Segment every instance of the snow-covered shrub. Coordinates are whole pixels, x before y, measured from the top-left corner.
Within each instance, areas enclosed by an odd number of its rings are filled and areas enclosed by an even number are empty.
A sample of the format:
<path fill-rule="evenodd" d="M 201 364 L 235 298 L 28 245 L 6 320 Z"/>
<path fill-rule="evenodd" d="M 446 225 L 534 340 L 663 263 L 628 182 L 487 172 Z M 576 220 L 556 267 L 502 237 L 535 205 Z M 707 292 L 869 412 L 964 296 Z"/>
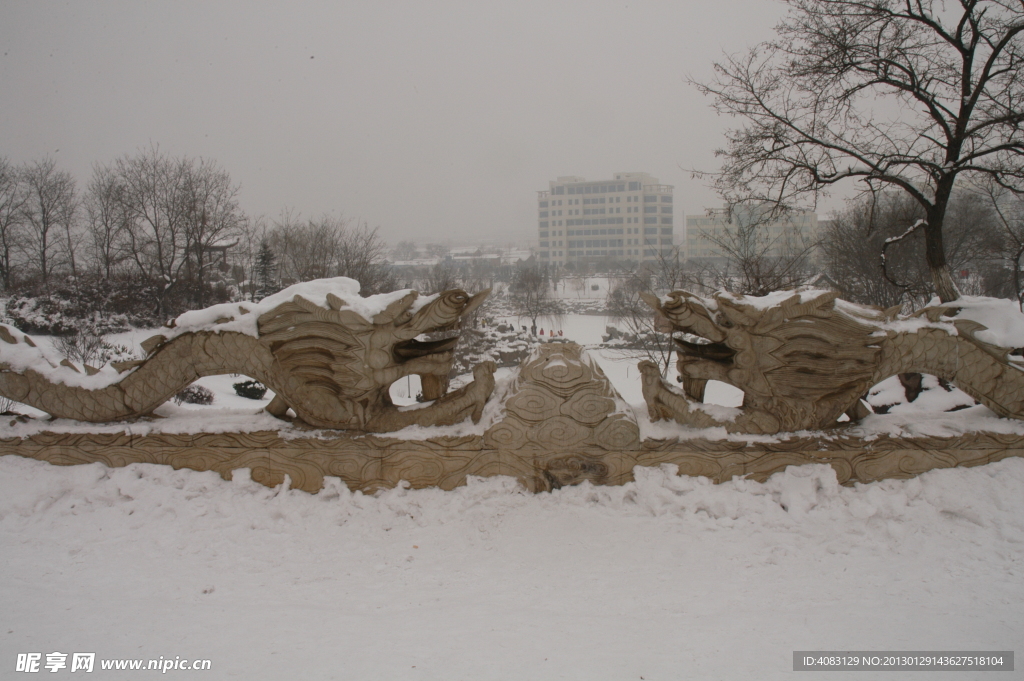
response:
<path fill-rule="evenodd" d="M 621 330 L 614 326 L 607 326 L 602 337 L 602 344 L 605 348 L 624 350 L 645 350 L 650 347 L 658 347 L 666 344 L 667 334 L 651 329 L 641 329 L 637 334 Z"/>
<path fill-rule="evenodd" d="M 213 403 L 214 397 L 212 391 L 200 385 L 194 384 L 177 393 L 173 398 L 176 404 L 188 403 L 192 404 L 209 405 Z"/>
<path fill-rule="evenodd" d="M 70 360 L 80 363 L 98 366 L 115 361 L 126 361 L 136 359 L 135 353 L 125 345 L 108 343 L 92 324 L 85 324 L 70 335 L 56 337 L 54 344 L 55 349 Z"/>
<path fill-rule="evenodd" d="M 450 377 L 470 373 L 475 365 L 485 361 L 493 361 L 499 367 L 514 367 L 520 364 L 540 341 L 528 333 L 503 324 L 495 326 L 490 325 L 463 330 L 456 350 Z"/>
<path fill-rule="evenodd" d="M 5 312 L 11 324 L 28 333 L 64 336 L 74 334 L 86 325 L 99 335 L 124 331 L 133 326 L 139 327 L 154 326 L 164 321 L 153 314 L 153 301 L 151 288 L 131 280 L 108 280 L 91 277 L 71 278 L 45 292 L 26 291 L 12 297 L 6 303 Z"/>
<path fill-rule="evenodd" d="M 237 383 L 233 383 L 233 387 L 237 395 L 246 398 L 256 400 L 262 400 L 267 390 L 266 386 L 259 382 L 254 380 L 248 380 Z"/>
<path fill-rule="evenodd" d="M 71 301 L 48 296 L 40 297 L 29 297 L 15 296 L 8 300 L 5 313 L 13 325 L 23 331 L 34 334 L 69 335 L 74 333 L 82 320 L 70 314 Z"/>

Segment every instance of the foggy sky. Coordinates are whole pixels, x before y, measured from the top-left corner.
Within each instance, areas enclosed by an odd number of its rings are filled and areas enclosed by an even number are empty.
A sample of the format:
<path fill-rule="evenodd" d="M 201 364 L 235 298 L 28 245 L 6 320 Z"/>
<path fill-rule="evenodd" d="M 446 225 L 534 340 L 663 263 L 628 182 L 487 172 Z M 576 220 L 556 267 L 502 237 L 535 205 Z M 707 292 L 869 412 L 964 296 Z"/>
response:
<path fill-rule="evenodd" d="M 390 241 L 536 238 L 536 192 L 560 174 L 599 180 L 624 171 L 645 171 L 676 187 L 676 229 L 681 232 L 683 215 L 721 204 L 715 194 L 689 176 L 688 168 L 716 169 L 713 150 L 724 145 L 722 134 L 731 119 L 718 118 L 685 78 L 708 79 L 714 59 L 771 37 L 784 8 L 770 0 L 582 1 L 434 2 L 182 2 L 58 2 L 10 0 L 0 4 L 0 155 L 18 163 L 50 155 L 85 188 L 94 162 L 104 163 L 155 144 L 169 154 L 216 159 L 241 186 L 240 201 L 247 213 L 272 218 L 288 207 L 309 218 L 328 213 L 366 221 Z"/>

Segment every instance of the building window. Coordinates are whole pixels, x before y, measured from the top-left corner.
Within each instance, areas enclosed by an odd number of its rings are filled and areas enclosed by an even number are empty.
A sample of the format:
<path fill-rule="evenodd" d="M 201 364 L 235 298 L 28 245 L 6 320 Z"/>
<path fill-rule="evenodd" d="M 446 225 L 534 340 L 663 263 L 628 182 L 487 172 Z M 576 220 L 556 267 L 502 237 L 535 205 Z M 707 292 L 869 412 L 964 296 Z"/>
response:
<path fill-rule="evenodd" d="M 645 227 L 644 230 L 644 234 L 647 235 L 655 235 L 659 232 L 657 228 L 653 228 Z"/>
<path fill-rule="evenodd" d="M 661 209 L 661 213 L 666 214 L 672 214 L 672 206 L 662 206 Z"/>
<path fill-rule="evenodd" d="M 546 221 L 543 221 L 539 222 L 539 228 L 542 229 L 548 229 L 549 225 L 550 224 Z"/>
<path fill-rule="evenodd" d="M 644 212 L 647 213 L 657 213 L 657 206 L 645 206 L 644 208 Z"/>
<path fill-rule="evenodd" d="M 673 200 L 671 195 L 665 195 L 661 196 L 661 201 L 664 203 L 672 203 L 672 199 Z"/>
<path fill-rule="evenodd" d="M 665 218 L 667 217 L 663 217 L 661 221 L 661 224 L 665 225 L 669 225 L 673 224 L 673 221 L 671 217 Z"/>
<path fill-rule="evenodd" d="M 665 227 L 661 228 L 661 234 L 664 235 L 671 235 L 672 233 L 672 228 L 663 228 Z"/>
<path fill-rule="evenodd" d="M 657 196 L 651 195 L 645 195 L 644 198 L 644 202 L 646 203 L 657 202 Z"/>
<path fill-rule="evenodd" d="M 645 217 L 644 220 L 644 224 L 657 224 L 657 218 L 655 217 Z M 645 230 L 647 229 L 649 228 L 645 228 Z"/>

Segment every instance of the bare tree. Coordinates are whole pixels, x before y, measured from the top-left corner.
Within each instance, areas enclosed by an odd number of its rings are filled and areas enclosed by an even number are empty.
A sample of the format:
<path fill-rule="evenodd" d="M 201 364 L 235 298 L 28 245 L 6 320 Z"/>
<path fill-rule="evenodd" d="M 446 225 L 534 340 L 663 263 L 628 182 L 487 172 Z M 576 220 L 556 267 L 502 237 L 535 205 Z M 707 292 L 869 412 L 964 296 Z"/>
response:
<path fill-rule="evenodd" d="M 553 295 L 549 273 L 546 266 L 538 264 L 532 259 L 520 263 L 514 271 L 509 291 L 513 309 L 517 315 L 531 319 L 531 333 L 535 335 L 537 331 L 537 320 L 542 317 L 560 318 L 562 314 L 561 304 Z"/>
<path fill-rule="evenodd" d="M 96 165 L 93 170 L 93 175 L 87 188 L 83 201 L 88 237 L 88 249 L 94 268 L 106 279 L 111 279 L 116 269 L 128 256 L 125 247 L 125 234 L 128 224 L 128 217 L 120 194 L 122 185 L 115 171 L 111 167 Z"/>
<path fill-rule="evenodd" d="M 290 283 L 334 276 L 333 266 L 336 261 L 338 245 L 337 232 L 344 225 L 337 219 L 327 215 L 317 220 L 301 221 L 296 213 L 284 212 L 275 223 L 270 235 L 270 244 L 275 253 L 279 254 L 282 282 Z"/>
<path fill-rule="evenodd" d="M 844 299 L 886 307 L 901 305 L 909 311 L 927 303 L 932 293 L 932 280 L 924 259 L 925 243 L 919 234 L 893 241 L 923 217 L 923 208 L 905 193 L 888 191 L 850 201 L 844 210 L 836 212 L 822 227 L 821 250 L 821 268 Z M 946 217 L 946 235 L 947 258 L 961 289 L 968 293 L 981 294 L 1002 293 L 1006 272 L 996 263 L 1003 249 L 993 211 L 975 192 L 958 191 L 951 198 Z M 893 247 L 888 250 L 885 268 L 878 258 L 878 254 L 888 239 Z"/>
<path fill-rule="evenodd" d="M 1000 230 L 1002 245 L 998 250 L 998 256 L 1007 272 L 1012 293 L 1017 300 L 1022 311 L 1024 311 L 1024 241 L 1024 198 L 1007 191 L 1001 187 L 990 182 L 978 188 L 979 195 L 984 196 L 988 201 Z"/>
<path fill-rule="evenodd" d="M 662 376 L 666 376 L 670 367 L 674 341 L 671 327 L 664 323 L 660 323 L 654 308 L 644 301 L 645 296 L 655 296 L 675 288 L 659 290 L 657 278 L 652 270 L 644 267 L 627 273 L 614 283 L 609 292 L 607 303 L 609 314 L 617 328 L 622 326 L 623 336 L 618 340 L 616 350 L 626 356 L 646 359 L 656 364 L 662 370 Z"/>
<path fill-rule="evenodd" d="M 346 276 L 359 281 L 364 295 L 393 290 L 396 281 L 387 259 L 387 244 L 380 237 L 377 229 L 364 224 L 352 227 L 349 220 L 328 215 L 302 222 L 295 213 L 285 212 L 276 223 L 269 236 L 270 246 L 279 258 L 280 276 L 285 283 L 337 276 Z"/>
<path fill-rule="evenodd" d="M 254 300 L 260 285 L 257 281 L 257 266 L 264 244 L 268 244 L 268 229 L 267 222 L 264 216 L 249 217 L 245 216 L 238 228 L 238 241 L 235 260 L 238 268 L 236 278 L 240 285 L 240 294 L 243 299 Z M 272 281 L 268 280 L 265 284 L 277 283 L 277 264 L 275 255 L 274 270 Z"/>
<path fill-rule="evenodd" d="M 408 240 L 403 240 L 398 243 L 392 251 L 391 256 L 397 261 L 403 261 L 414 260 L 418 255 L 418 251 L 415 243 Z"/>
<path fill-rule="evenodd" d="M 702 292 L 715 289 L 713 284 L 709 285 L 711 270 L 699 268 L 705 263 L 682 262 L 677 248 L 670 251 L 659 251 L 657 257 L 624 270 L 614 279 L 608 294 L 607 305 L 609 314 L 622 337 L 611 340 L 613 349 L 626 356 L 649 360 L 661 368 L 663 376 L 667 376 L 671 363 L 672 352 L 675 348 L 674 333 L 670 325 L 658 316 L 654 307 L 643 299 L 681 289 Z"/>
<path fill-rule="evenodd" d="M 450 249 L 446 245 L 438 243 L 430 243 L 425 246 L 425 251 L 428 257 L 436 259 L 441 259 L 448 255 Z"/>
<path fill-rule="evenodd" d="M 0 157 L 0 282 L 5 290 L 10 290 L 14 282 L 13 276 L 16 255 L 20 248 L 24 238 L 23 228 L 24 224 L 24 206 L 26 199 L 20 171 L 5 158 Z"/>
<path fill-rule="evenodd" d="M 928 298 L 932 287 L 923 260 L 923 244 L 920 238 L 907 239 L 900 242 L 888 268 L 888 279 L 878 256 L 886 239 L 901 234 L 920 217 L 920 207 L 908 198 L 890 192 L 849 202 L 846 208 L 833 214 L 821 227 L 821 268 L 844 299 L 859 303 L 876 305 L 886 308 L 901 304 L 913 309 Z"/>
<path fill-rule="evenodd" d="M 190 256 L 188 267 L 194 296 L 193 304 L 201 308 L 206 306 L 207 271 L 213 264 L 208 257 L 212 247 L 233 238 L 236 244 L 244 217 L 237 200 L 238 186 L 233 184 L 228 173 L 213 161 L 201 159 L 183 164 L 182 191 L 185 236 Z"/>
<path fill-rule="evenodd" d="M 66 171 L 58 170 L 53 159 L 48 158 L 31 164 L 24 170 L 23 179 L 26 196 L 22 211 L 27 229 L 25 245 L 31 262 L 43 284 L 47 284 L 53 272 L 61 263 L 61 255 L 65 256 L 73 274 L 76 273 L 75 255 L 77 236 L 73 233 L 77 209 L 77 201 L 74 177 Z"/>
<path fill-rule="evenodd" d="M 740 294 L 763 296 L 773 291 L 793 288 L 806 282 L 814 274 L 810 255 L 816 244 L 794 228 L 789 228 L 773 219 L 778 214 L 762 205 L 754 207 L 735 205 L 730 210 L 730 224 L 723 229 L 712 232 L 703 230 L 702 236 L 715 245 L 719 253 L 719 262 L 709 263 L 719 268 L 714 274 L 715 280 Z"/>
<path fill-rule="evenodd" d="M 342 222 L 339 231 L 339 245 L 336 258 L 336 275 L 347 276 L 360 282 L 363 295 L 392 291 L 397 287 L 397 280 L 390 265 L 387 261 L 387 243 L 379 236 L 378 228 L 370 228 L 365 222 L 353 228 L 348 227 Z"/>
<path fill-rule="evenodd" d="M 140 275 L 146 280 L 157 283 L 157 312 L 163 316 L 169 311 L 170 297 L 179 284 L 188 261 L 189 250 L 187 227 L 188 204 L 183 200 L 188 161 L 170 158 L 154 146 L 133 157 L 127 156 L 115 162 L 114 171 L 120 184 L 118 195 L 127 221 L 125 233 L 129 257 Z"/>
<path fill-rule="evenodd" d="M 462 282 L 460 273 L 450 261 L 442 260 L 431 267 L 426 278 L 423 283 L 424 292 L 430 294 L 437 293 L 452 289 L 462 287 Z"/>
<path fill-rule="evenodd" d="M 714 183 L 729 200 L 752 199 L 785 207 L 803 196 L 816 195 L 846 180 L 858 181 L 869 190 L 887 187 L 907 193 L 923 209 L 924 217 L 912 227 L 925 233 L 925 257 L 934 289 L 944 302 L 959 296 L 951 275 L 943 236 L 950 199 L 959 179 L 983 176 L 1007 189 L 1024 190 L 1024 106 L 1024 40 L 1024 6 L 1017 0 L 960 0 L 948 3 L 931 0 L 785 0 L 791 12 L 777 27 L 778 39 L 758 45 L 745 55 L 729 56 L 715 66 L 717 74 L 713 82 L 696 85 L 703 93 L 714 96 L 717 111 L 744 118 L 745 126 L 728 133 L 728 146 L 719 152 L 726 160 Z"/>

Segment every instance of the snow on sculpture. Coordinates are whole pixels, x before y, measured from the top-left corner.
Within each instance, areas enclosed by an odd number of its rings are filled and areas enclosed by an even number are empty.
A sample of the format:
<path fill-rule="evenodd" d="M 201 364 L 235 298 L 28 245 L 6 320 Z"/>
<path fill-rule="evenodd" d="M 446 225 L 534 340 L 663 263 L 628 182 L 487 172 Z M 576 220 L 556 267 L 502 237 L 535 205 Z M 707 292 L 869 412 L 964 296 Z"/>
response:
<path fill-rule="evenodd" d="M 254 481 L 317 492 L 328 476 L 340 478 L 352 490 L 372 491 L 401 484 L 451 489 L 477 476 L 510 475 L 535 492 L 578 483 L 621 484 L 633 479 L 635 467 L 666 465 L 720 482 L 738 475 L 761 481 L 792 464 L 831 464 L 840 484 L 909 477 L 934 468 L 981 465 L 1024 453 L 1024 427 L 1004 424 L 993 431 L 946 435 L 883 433 L 867 438 L 857 428 L 829 431 L 843 412 L 859 417 L 860 398 L 875 383 L 898 372 L 921 371 L 945 377 L 1004 417 L 1024 418 L 1024 376 L 1008 348 L 1024 345 L 1024 318 L 1009 300 L 964 299 L 908 316 L 838 301 L 832 292 L 805 290 L 754 298 L 721 293 L 707 299 L 681 292 L 648 301 L 688 337 L 678 343 L 682 392 L 664 382 L 654 364 L 641 363 L 644 394 L 651 417 L 698 427 L 723 426 L 740 436 L 660 427 L 639 423 L 596 363 L 575 343 L 541 343 L 495 396 L 492 363 L 476 366 L 474 383 L 445 395 L 456 331 L 464 315 L 480 304 L 486 292 L 471 296 L 459 290 L 426 297 L 409 290 L 361 298 L 356 281 L 343 278 L 302 283 L 257 303 L 225 304 L 181 315 L 144 345 L 147 359 L 93 370 L 50 356 L 20 331 L 0 324 L 0 394 L 63 417 L 99 422 L 144 416 L 196 377 L 235 372 L 261 380 L 278 394 L 267 409 L 279 415 L 292 408 L 301 421 L 340 432 L 306 434 L 260 425 L 260 430 L 163 432 L 158 424 L 83 432 L 80 424 L 29 425 L 10 420 L 10 432 L 0 433 L 0 455 L 26 456 L 62 465 L 99 462 L 111 467 L 140 462 L 216 471 L 228 480 L 246 468 Z M 387 387 L 409 374 L 420 374 L 429 404 L 403 408 L 391 404 Z M 746 392 L 742 410 L 702 404 L 704 385 L 711 379 L 726 381 Z M 397 431 L 407 425 L 447 425 L 469 418 L 478 426 Z M 805 430 L 783 438 L 742 435 Z"/>
<path fill-rule="evenodd" d="M 832 428 L 843 413 L 856 420 L 870 413 L 860 401 L 870 387 L 891 376 L 908 372 L 929 373 L 947 380 L 1001 416 L 1024 420 L 1024 360 L 1009 356 L 1016 351 L 984 340 L 993 336 L 984 325 L 961 314 L 970 303 L 963 301 L 925 308 L 908 317 L 897 314 L 898 308 L 883 310 L 838 300 L 835 292 L 808 289 L 757 298 L 719 292 L 709 299 L 678 290 L 662 298 L 646 295 L 645 300 L 671 323 L 673 329 L 698 338 L 675 340 L 682 391 L 666 382 L 653 362 L 640 362 L 644 395 L 652 420 L 669 419 L 693 427 L 723 426 L 730 432 L 764 434 Z M 702 404 L 707 380 L 723 381 L 745 391 L 743 406 L 736 410 Z"/>
<path fill-rule="evenodd" d="M 155 408 L 200 377 L 219 374 L 242 374 L 263 382 L 277 394 L 266 410 L 283 417 L 290 407 L 300 420 L 317 427 L 387 433 L 411 425 L 448 425 L 471 417 L 476 422 L 494 386 L 494 363 L 486 362 L 474 367 L 474 381 L 460 390 L 444 394 L 462 317 L 481 305 L 489 290 L 472 296 L 459 289 L 421 298 L 414 290 L 361 298 L 358 283 L 343 277 L 299 284 L 257 303 L 224 304 L 184 314 L 169 323 L 162 333 L 142 343 L 146 359 L 118 364 L 100 371 L 87 366 L 83 376 L 71 362 L 48 360 L 31 338 L 6 325 L 0 325 L 0 395 L 35 407 L 55 417 L 102 423 L 149 415 Z M 420 376 L 429 405 L 403 409 L 392 404 L 388 391 L 393 382 L 412 373 Z M 416 340 L 423 334 L 444 336 L 437 340 Z"/>

